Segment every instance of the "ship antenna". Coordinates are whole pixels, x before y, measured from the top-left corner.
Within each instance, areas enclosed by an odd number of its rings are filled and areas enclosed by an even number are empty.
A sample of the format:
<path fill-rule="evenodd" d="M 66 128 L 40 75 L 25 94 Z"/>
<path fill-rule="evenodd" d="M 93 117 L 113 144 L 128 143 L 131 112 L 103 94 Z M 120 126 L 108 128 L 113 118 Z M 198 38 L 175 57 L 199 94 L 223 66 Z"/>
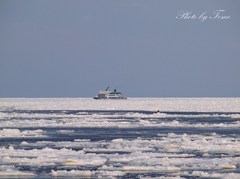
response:
<path fill-rule="evenodd" d="M 106 89 L 107 92 L 110 87 L 109 88 L 109 85 Z"/>

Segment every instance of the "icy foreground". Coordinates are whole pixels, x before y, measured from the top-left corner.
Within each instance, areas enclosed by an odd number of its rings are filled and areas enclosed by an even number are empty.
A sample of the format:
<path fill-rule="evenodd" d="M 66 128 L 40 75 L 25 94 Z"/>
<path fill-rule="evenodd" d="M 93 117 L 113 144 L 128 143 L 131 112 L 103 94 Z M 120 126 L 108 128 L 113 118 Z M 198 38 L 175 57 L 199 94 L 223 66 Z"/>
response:
<path fill-rule="evenodd" d="M 240 98 L 209 99 L 136 99 L 107 101 L 109 100 L 98 101 L 90 99 L 0 99 L 0 178 L 65 178 L 69 177 L 84 178 L 227 178 L 240 178 Z"/>

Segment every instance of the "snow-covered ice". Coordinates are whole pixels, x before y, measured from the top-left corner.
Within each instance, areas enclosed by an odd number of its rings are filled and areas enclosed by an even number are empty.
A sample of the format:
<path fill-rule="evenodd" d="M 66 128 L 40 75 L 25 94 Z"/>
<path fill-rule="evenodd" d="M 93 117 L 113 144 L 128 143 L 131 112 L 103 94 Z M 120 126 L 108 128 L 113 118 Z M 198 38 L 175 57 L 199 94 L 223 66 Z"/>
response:
<path fill-rule="evenodd" d="M 158 111 L 156 110 L 165 111 L 201 111 L 210 112 L 214 111 L 223 112 L 240 112 L 240 98 L 130 98 L 127 100 L 97 100 L 86 98 L 30 98 L 1 98 L 0 103 L 1 109 L 13 110 L 16 109 L 39 110 L 147 110 Z"/>
<path fill-rule="evenodd" d="M 198 99 L 182 98 L 154 99 L 148 98 L 131 98 L 127 100 L 102 100 L 84 99 L 79 98 L 75 99 L 0 99 L 0 177 L 36 178 L 67 177 L 92 178 L 175 178 L 240 178 L 240 98 L 202 98 Z"/>

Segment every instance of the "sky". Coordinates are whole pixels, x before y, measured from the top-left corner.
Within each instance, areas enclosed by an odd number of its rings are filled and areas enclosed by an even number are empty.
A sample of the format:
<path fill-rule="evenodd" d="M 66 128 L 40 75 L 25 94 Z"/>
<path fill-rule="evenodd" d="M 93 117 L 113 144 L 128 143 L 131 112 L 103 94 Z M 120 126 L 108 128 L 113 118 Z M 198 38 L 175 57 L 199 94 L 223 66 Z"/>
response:
<path fill-rule="evenodd" d="M 240 97 L 240 1 L 232 0 L 203 0 L 199 1 L 185 0 L 78 0 L 35 0 L 0 0 L 0 97 L 94 97 L 100 89 L 105 89 L 108 85 L 113 90 L 115 88 L 130 97 Z M 216 19 L 212 18 L 217 14 L 217 10 L 223 10 Z M 208 17 L 203 21 L 199 16 L 203 14 Z M 219 19 L 220 16 L 229 17 L 224 19 Z M 187 12 L 191 18 L 187 18 Z"/>

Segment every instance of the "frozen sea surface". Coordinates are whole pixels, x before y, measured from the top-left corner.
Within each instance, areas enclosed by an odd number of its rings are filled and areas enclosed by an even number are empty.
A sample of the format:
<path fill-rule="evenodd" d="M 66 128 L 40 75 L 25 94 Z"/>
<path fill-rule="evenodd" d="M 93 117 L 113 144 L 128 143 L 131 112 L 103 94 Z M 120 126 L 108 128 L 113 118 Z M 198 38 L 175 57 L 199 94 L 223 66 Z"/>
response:
<path fill-rule="evenodd" d="M 126 100 L 99 100 L 74 98 L 75 99 L 0 99 L 0 178 L 121 178 L 233 178 L 240 179 L 240 98 L 199 98 L 193 99 L 171 98 L 167 99 L 133 98 Z"/>

